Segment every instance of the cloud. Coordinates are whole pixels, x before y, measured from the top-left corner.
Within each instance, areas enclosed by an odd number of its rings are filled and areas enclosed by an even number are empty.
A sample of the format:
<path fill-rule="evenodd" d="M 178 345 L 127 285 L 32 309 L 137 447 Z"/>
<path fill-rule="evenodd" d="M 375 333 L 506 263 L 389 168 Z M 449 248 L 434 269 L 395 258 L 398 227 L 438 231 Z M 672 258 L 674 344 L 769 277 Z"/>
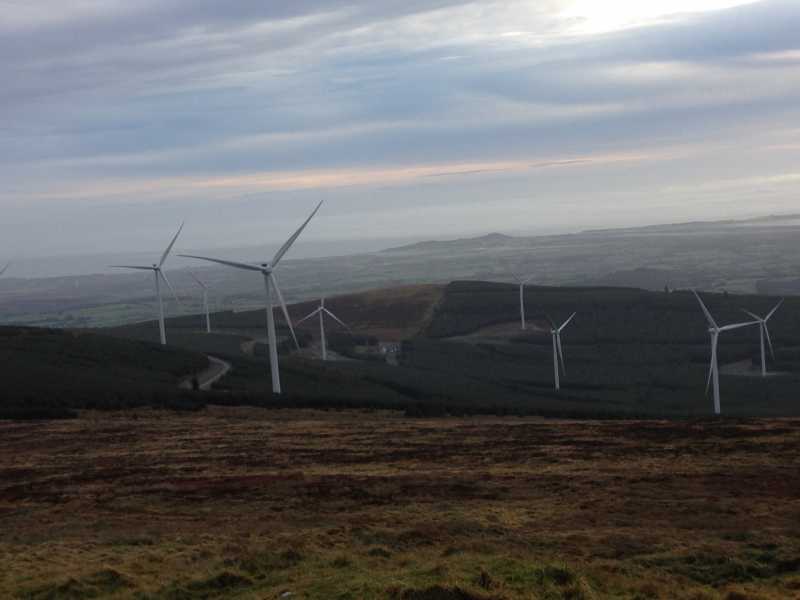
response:
<path fill-rule="evenodd" d="M 609 2 L 623 28 L 615 29 L 572 1 L 469 0 L 298 0 L 290 2 L 191 0 L 75 0 L 66 11 L 61 3 L 42 0 L 36 3 L 0 2 L 8 17 L 0 23 L 0 147 L 0 205 L 16 207 L 11 219 L 31 220 L 47 230 L 46 218 L 21 207 L 66 201 L 116 207 L 121 199 L 141 208 L 194 196 L 225 201 L 231 194 L 321 192 L 358 187 L 359 202 L 379 212 L 385 187 L 409 189 L 429 203 L 448 207 L 466 179 L 479 180 L 489 200 L 501 204 L 525 188 L 558 181 L 532 165 L 557 165 L 560 173 L 582 170 L 589 190 L 628 169 L 616 189 L 643 198 L 650 182 L 666 179 L 687 148 L 713 181 L 736 154 L 716 152 L 719 146 L 747 148 L 750 154 L 780 162 L 795 156 L 800 127 L 800 36 L 800 3 L 787 0 L 764 0 L 730 8 L 697 12 L 675 15 L 663 11 L 624 13 L 619 2 Z M 774 173 L 764 158 L 742 165 L 742 178 L 757 178 Z M 676 186 L 672 206 L 679 206 L 686 187 Z M 687 170 L 681 174 L 699 185 L 702 178 Z M 649 211 L 647 201 L 639 200 L 643 220 Z M 610 161 L 611 156 L 646 158 Z"/>

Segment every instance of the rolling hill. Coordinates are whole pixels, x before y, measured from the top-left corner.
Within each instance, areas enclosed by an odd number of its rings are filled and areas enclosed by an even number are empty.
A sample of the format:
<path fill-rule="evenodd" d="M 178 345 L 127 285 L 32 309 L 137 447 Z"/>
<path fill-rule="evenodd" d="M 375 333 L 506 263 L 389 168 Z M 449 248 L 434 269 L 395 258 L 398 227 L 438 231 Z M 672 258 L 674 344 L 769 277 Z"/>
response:
<path fill-rule="evenodd" d="M 357 396 L 357 406 L 400 407 L 419 414 L 536 414 L 558 416 L 671 417 L 704 416 L 710 414 L 710 401 L 704 393 L 710 345 L 705 322 L 694 297 L 688 292 L 667 293 L 615 287 L 526 287 L 529 330 L 519 331 L 517 287 L 510 284 L 462 281 L 442 287 L 407 287 L 329 298 L 328 305 L 360 335 L 402 342 L 396 366 L 379 361 L 355 360 L 325 363 L 289 353 L 292 345 L 285 340 L 282 366 L 293 383 L 285 385 L 295 405 L 323 406 L 326 397 L 335 405 L 346 405 Z M 725 334 L 720 345 L 720 363 L 727 367 L 722 378 L 723 413 L 743 416 L 800 414 L 796 396 L 800 375 L 800 299 L 790 297 L 771 323 L 776 354 L 769 367 L 778 374 L 764 380 L 746 366 L 758 358 L 757 328 Z M 269 375 L 262 359 L 244 356 L 239 341 L 248 335 L 263 337 L 263 311 L 216 314 L 215 323 L 226 333 L 209 336 L 199 333 L 197 317 L 169 320 L 170 336 L 181 344 L 205 339 L 198 347 L 206 351 L 228 345 L 236 368 L 218 387 L 257 404 L 280 404 L 268 391 Z M 708 293 L 706 301 L 720 323 L 743 320 L 742 308 L 766 314 L 776 298 Z M 560 393 L 553 390 L 552 353 L 546 315 L 560 321 L 573 312 L 579 313 L 564 335 L 567 368 Z M 115 335 L 155 335 L 154 323 L 116 330 Z M 314 344 L 317 334 L 316 322 L 298 328 L 302 344 Z M 290 314 L 302 316 L 315 308 L 315 301 L 290 306 Z M 346 337 L 331 332 L 330 343 L 346 343 Z M 739 375 L 730 374 L 735 363 Z"/>
<path fill-rule="evenodd" d="M 442 297 L 444 286 L 432 285 L 413 285 L 339 295 L 326 299 L 327 306 L 349 325 L 354 332 L 366 335 L 372 335 L 388 341 L 398 341 L 415 336 L 426 327 L 435 307 Z M 238 354 L 242 343 L 249 339 L 265 338 L 265 315 L 263 310 L 213 312 L 211 316 L 214 332 L 220 332 L 209 336 L 201 331 L 203 323 L 201 317 L 194 315 L 167 319 L 168 336 L 171 344 L 226 354 Z M 109 334 L 154 342 L 158 340 L 157 321 L 148 321 L 103 330 Z M 295 322 L 315 309 L 319 302 L 315 300 L 289 305 L 289 311 Z M 283 338 L 290 334 L 284 324 L 284 318 L 279 308 L 275 308 L 276 323 Z M 316 323 L 307 323 L 299 327 L 298 331 L 315 335 L 317 330 Z M 231 336 L 238 337 L 239 341 L 231 344 Z"/>
<path fill-rule="evenodd" d="M 422 415 L 469 414 L 509 414 L 578 417 L 697 417 L 711 414 L 711 403 L 705 392 L 709 346 L 704 319 L 693 296 L 687 292 L 651 292 L 630 287 L 526 287 L 529 329 L 519 330 L 516 285 L 458 280 L 446 286 L 411 286 L 331 297 L 326 304 L 352 327 L 355 337 L 330 329 L 331 348 L 352 359 L 323 363 L 311 351 L 295 352 L 287 331 L 283 330 L 281 367 L 286 395 L 277 397 L 270 393 L 270 374 L 263 357 L 264 311 L 226 312 L 213 314 L 215 334 L 204 334 L 198 315 L 168 319 L 168 348 L 153 344 L 158 329 L 153 321 L 97 332 L 6 327 L 0 330 L 0 356 L 9 367 L 3 409 L 6 415 L 61 415 L 77 408 L 123 408 L 127 406 L 216 403 L 229 405 L 386 408 Z M 800 383 L 800 298 L 789 298 L 770 324 L 776 353 L 769 366 L 774 375 L 764 379 L 747 366 L 758 359 L 758 335 L 756 327 L 725 334 L 720 345 L 723 414 L 741 416 L 800 415 L 796 392 Z M 720 323 L 742 320 L 741 308 L 766 314 L 776 298 L 707 293 L 706 301 Z M 233 371 L 202 396 L 175 388 L 178 380 L 207 366 L 206 354 L 220 356 L 233 363 Z M 553 390 L 552 351 L 546 316 L 560 321 L 573 312 L 578 315 L 563 335 L 567 369 L 559 392 Z M 353 346 L 372 338 L 401 348 L 390 365 L 380 353 L 352 353 Z M 302 346 L 314 346 L 318 334 L 316 322 L 297 328 Z M 295 319 L 312 311 L 317 301 L 289 306 Z"/>
<path fill-rule="evenodd" d="M 86 332 L 16 327 L 0 327 L 0 361 L 3 365 L 3 386 L 0 404 L 0 418 L 43 418 L 71 416 L 73 409 L 100 408 L 127 408 L 137 406 L 148 406 L 193 408 L 203 403 L 190 392 L 178 391 L 177 386 L 180 379 L 205 369 L 209 363 L 204 355 L 172 347 L 164 348 L 156 345 Z"/>

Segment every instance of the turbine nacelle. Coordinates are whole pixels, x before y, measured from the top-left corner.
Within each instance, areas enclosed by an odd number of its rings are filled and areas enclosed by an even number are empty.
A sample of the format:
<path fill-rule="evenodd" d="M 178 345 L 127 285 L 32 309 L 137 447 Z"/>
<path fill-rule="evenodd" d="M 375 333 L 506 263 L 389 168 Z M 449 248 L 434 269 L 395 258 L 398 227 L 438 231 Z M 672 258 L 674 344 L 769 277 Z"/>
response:
<path fill-rule="evenodd" d="M 775 356 L 768 325 L 768 322 L 785 301 L 781 299 L 766 316 L 762 317 L 745 309 L 741 309 L 744 313 L 756 320 L 755 322 L 759 325 L 760 335 L 761 366 L 762 376 L 767 376 L 765 349 L 765 338 L 771 354 L 774 360 Z"/>
<path fill-rule="evenodd" d="M 314 210 L 298 229 L 292 234 L 276 253 L 271 262 L 257 262 L 251 263 L 194 255 L 179 255 L 183 257 L 193 258 L 244 270 L 261 273 L 264 278 L 266 297 L 267 321 L 267 332 L 269 344 L 269 358 L 273 392 L 277 394 L 281 393 L 276 335 L 272 305 L 272 293 L 273 289 L 283 313 L 296 347 L 299 349 L 299 344 L 297 340 L 289 313 L 281 292 L 274 272 L 280 261 L 324 203 L 321 200 Z"/>
<path fill-rule="evenodd" d="M 706 388 L 706 394 L 713 384 L 714 398 L 714 410 L 715 414 L 720 414 L 721 410 L 720 403 L 719 380 L 718 351 L 717 351 L 720 333 L 734 330 L 758 324 L 758 321 L 754 321 L 730 324 L 722 326 L 718 325 L 696 290 L 692 290 L 699 303 L 709 325 L 708 330 L 711 337 L 711 356 Z"/>
<path fill-rule="evenodd" d="M 573 312 L 568 319 L 559 326 L 550 316 L 545 315 L 551 326 L 550 332 L 552 337 L 553 355 L 554 378 L 555 390 L 560 391 L 560 381 L 559 368 L 566 376 L 566 369 L 561 338 L 562 331 L 566 328 L 576 315 L 577 313 Z"/>
<path fill-rule="evenodd" d="M 162 268 L 168 257 L 184 226 L 182 222 L 180 227 L 163 253 L 158 263 L 154 263 L 150 266 L 132 265 L 112 265 L 112 268 L 122 268 L 136 270 L 153 271 L 155 278 L 156 294 L 159 307 L 159 320 L 160 340 L 162 345 L 166 344 L 166 338 L 164 317 L 163 304 L 160 287 L 160 281 L 163 280 L 175 298 L 176 302 L 180 305 L 180 301 L 174 289 L 162 269 Z"/>
<path fill-rule="evenodd" d="M 327 342 L 325 332 L 324 319 L 326 316 L 332 319 L 343 327 L 352 335 L 352 329 L 346 324 L 325 306 L 325 297 L 320 299 L 319 306 L 305 317 L 296 322 L 296 326 L 316 316 L 319 317 L 320 338 L 321 352 L 323 361 L 327 361 Z"/>

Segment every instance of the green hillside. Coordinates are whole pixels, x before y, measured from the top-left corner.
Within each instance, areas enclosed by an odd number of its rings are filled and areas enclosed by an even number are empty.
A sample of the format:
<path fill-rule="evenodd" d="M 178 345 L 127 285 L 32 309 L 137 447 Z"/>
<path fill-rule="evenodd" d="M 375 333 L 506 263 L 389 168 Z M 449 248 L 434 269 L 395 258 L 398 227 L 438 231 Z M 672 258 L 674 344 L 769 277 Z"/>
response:
<path fill-rule="evenodd" d="M 710 404 L 704 393 L 709 356 L 709 339 L 706 322 L 694 296 L 690 292 L 664 293 L 622 288 L 569 288 L 527 287 L 525 296 L 529 327 L 525 333 L 517 328 L 501 337 L 491 333 L 491 327 L 503 323 L 519 323 L 518 287 L 512 285 L 477 282 L 456 282 L 449 285 L 423 337 L 408 342 L 403 349 L 403 365 L 428 372 L 427 380 L 439 379 L 436 389 L 447 388 L 440 382 L 449 380 L 451 389 L 468 390 L 471 383 L 496 385 L 509 391 L 496 397 L 529 399 L 531 404 L 549 408 L 560 406 L 566 414 L 588 411 L 653 415 L 708 415 Z M 769 368 L 782 374 L 764 379 L 754 376 L 722 376 L 723 413 L 751 415 L 798 414 L 797 392 L 800 375 L 800 299 L 790 297 L 770 323 L 777 358 Z M 773 297 L 703 294 L 707 304 L 719 324 L 747 320 L 741 308 L 764 314 L 778 301 Z M 759 352 L 757 327 L 723 334 L 719 347 L 721 366 L 740 361 L 758 361 Z M 552 346 L 546 315 L 560 323 L 574 311 L 578 314 L 563 335 L 567 369 L 560 394 L 553 390 Z"/>
<path fill-rule="evenodd" d="M 454 282 L 440 289 L 412 292 L 405 288 L 330 298 L 327 305 L 351 324 L 358 335 L 394 340 L 404 338 L 397 366 L 379 360 L 322 362 L 294 355 L 290 344 L 283 343 L 282 372 L 286 397 L 272 398 L 268 368 L 260 347 L 249 357 L 242 352 L 242 343 L 263 336 L 263 312 L 215 314 L 215 324 L 223 333 L 201 334 L 197 317 L 184 317 L 167 321 L 171 344 L 224 356 L 236 367 L 216 388 L 225 394 L 214 401 L 272 406 L 354 406 L 400 408 L 412 414 L 533 414 L 582 417 L 694 417 L 711 415 L 711 400 L 704 392 L 710 352 L 707 324 L 691 292 L 652 292 L 630 288 L 596 287 L 527 287 L 525 296 L 529 328 L 524 332 L 519 329 L 518 289 L 515 285 L 483 282 Z M 796 391 L 800 380 L 800 300 L 790 297 L 770 323 L 776 356 L 768 365 L 775 375 L 762 379 L 755 368 L 759 355 L 757 327 L 723 334 L 720 344 L 722 406 L 724 415 L 771 416 L 800 414 Z M 764 314 L 777 302 L 777 298 L 718 294 L 702 295 L 720 324 L 746 320 L 741 308 Z M 558 393 L 553 388 L 552 348 L 547 316 L 559 322 L 574 312 L 578 314 L 563 335 L 567 370 Z M 157 331 L 153 322 L 113 330 L 116 335 L 154 337 Z M 318 335 L 315 322 L 298 330 L 302 345 L 312 344 Z M 296 319 L 314 308 L 313 303 L 289 306 Z M 332 329 L 328 338 L 331 345 L 347 343 L 347 336 Z M 399 315 L 400 323 L 392 325 L 392 315 Z"/>
<path fill-rule="evenodd" d="M 124 408 L 138 406 L 192 407 L 200 404 L 191 393 L 178 391 L 177 386 L 181 378 L 207 368 L 208 362 L 205 355 L 174 348 L 165 348 L 144 342 L 124 340 L 98 334 L 72 331 L 16 327 L 0 327 L 0 360 L 3 365 L 3 387 L 0 402 L 0 418 L 69 416 L 73 409 L 98 408 Z"/>

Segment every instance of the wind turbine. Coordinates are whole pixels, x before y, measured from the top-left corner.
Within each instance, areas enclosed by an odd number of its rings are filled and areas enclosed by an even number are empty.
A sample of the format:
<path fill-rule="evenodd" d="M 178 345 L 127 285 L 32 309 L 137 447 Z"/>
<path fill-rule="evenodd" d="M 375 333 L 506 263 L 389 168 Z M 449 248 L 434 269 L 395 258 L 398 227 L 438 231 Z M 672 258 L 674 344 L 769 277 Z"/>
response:
<path fill-rule="evenodd" d="M 165 282 L 175 298 L 176 302 L 180 303 L 174 289 L 167 278 L 162 269 L 175 243 L 183 228 L 184 224 L 182 223 L 169 245 L 163 253 L 158 264 L 154 264 L 150 266 L 118 265 L 112 265 L 112 268 L 120 268 L 150 271 L 154 272 L 156 294 L 159 307 L 159 321 L 160 341 L 162 345 L 166 345 L 166 338 L 163 301 L 161 292 L 160 283 L 161 278 Z"/>
<path fill-rule="evenodd" d="M 269 358 L 273 393 L 280 394 L 281 389 L 275 326 L 273 312 L 272 289 L 273 287 L 296 346 L 299 347 L 287 308 L 277 283 L 274 271 L 280 261 L 321 207 L 322 200 L 300 227 L 279 249 L 274 256 L 271 262 L 265 262 L 258 264 L 246 263 L 194 255 L 180 255 L 180 256 L 208 261 L 239 269 L 258 272 L 262 274 L 264 281 L 266 293 L 266 309 L 267 331 L 269 347 Z"/>
<path fill-rule="evenodd" d="M 202 289 L 203 303 L 203 308 L 205 316 L 206 332 L 211 334 L 211 326 L 209 310 L 208 297 L 208 286 L 204 283 L 193 273 L 189 271 L 189 274 Z"/>
<path fill-rule="evenodd" d="M 708 330 L 711 340 L 711 360 L 708 378 L 706 388 L 706 394 L 713 380 L 714 406 L 714 411 L 716 415 L 720 415 L 719 367 L 718 369 L 718 346 L 719 334 L 725 331 L 729 331 L 753 325 L 759 323 L 756 321 L 746 322 L 726 325 L 721 327 L 717 325 L 710 312 L 696 291 L 692 290 L 700 305 L 708 322 L 709 327 Z"/>
<path fill-rule="evenodd" d="M 553 320 L 547 317 L 551 324 L 551 330 L 553 350 L 554 381 L 556 391 L 560 390 L 559 358 L 560 358 L 561 368 L 566 376 L 566 371 L 561 340 L 561 333 L 571 321 L 575 317 L 576 313 L 574 312 L 561 326 L 557 326 Z"/>
<path fill-rule="evenodd" d="M 521 319 L 521 329 L 526 330 L 525 308 L 524 303 L 524 286 L 534 277 L 530 276 L 525 279 L 523 279 L 515 274 L 512 273 L 513 276 L 517 281 L 519 285 L 520 317 Z"/>
<path fill-rule="evenodd" d="M 345 328 L 349 332 L 350 328 L 341 320 L 329 310 L 325 306 L 325 299 L 321 297 L 319 307 L 296 323 L 297 325 L 319 314 L 319 320 L 321 347 L 322 360 L 327 362 L 327 348 L 324 324 L 324 316 L 327 315 Z"/>
<path fill-rule="evenodd" d="M 782 298 L 777 305 L 763 318 L 749 311 L 743 309 L 743 312 L 755 319 L 759 325 L 760 333 L 761 368 L 762 372 L 762 377 L 766 377 L 767 373 L 766 368 L 765 345 L 765 337 L 769 346 L 770 352 L 774 361 L 774 352 L 769 333 L 767 322 L 781 306 L 784 300 Z"/>

